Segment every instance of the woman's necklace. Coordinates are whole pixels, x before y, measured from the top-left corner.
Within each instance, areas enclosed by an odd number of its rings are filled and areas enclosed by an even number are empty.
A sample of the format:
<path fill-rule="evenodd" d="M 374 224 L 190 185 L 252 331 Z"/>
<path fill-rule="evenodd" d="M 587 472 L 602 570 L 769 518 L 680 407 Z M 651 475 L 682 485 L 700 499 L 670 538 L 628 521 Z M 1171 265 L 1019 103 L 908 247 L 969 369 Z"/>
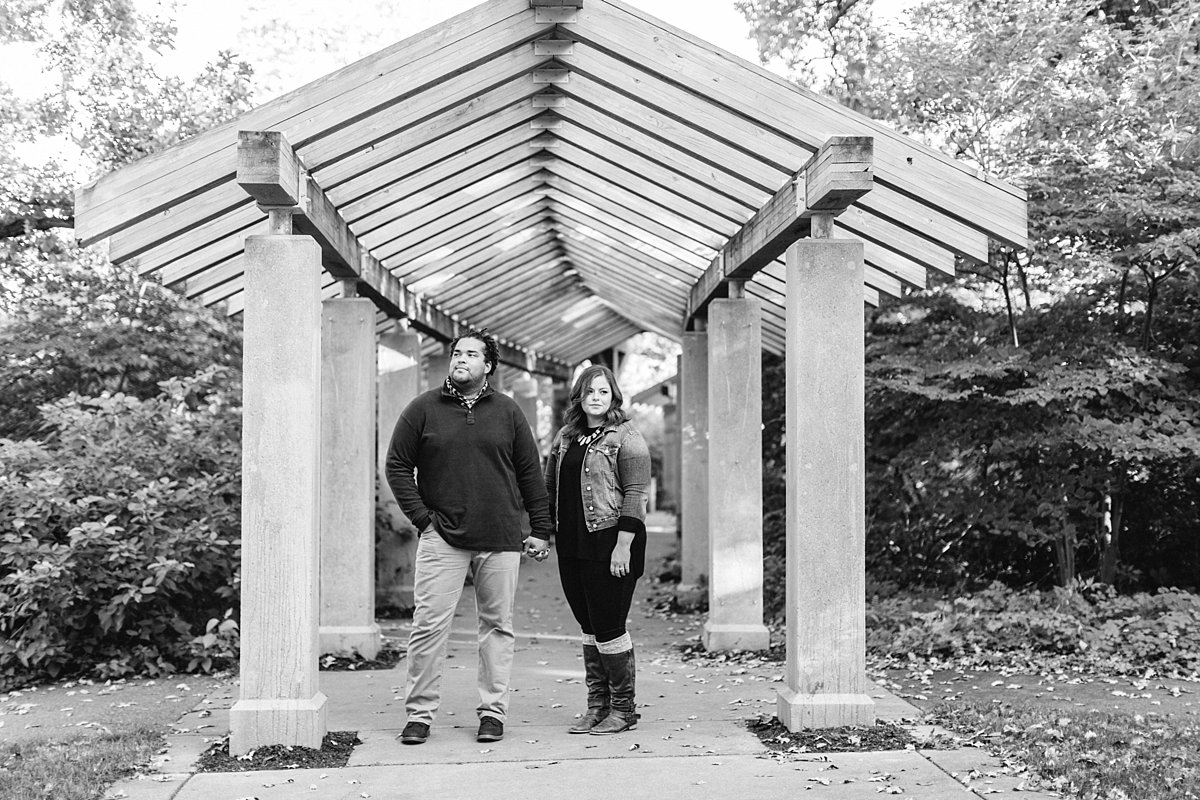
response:
<path fill-rule="evenodd" d="M 577 443 L 582 446 L 585 446 L 598 437 L 602 432 L 602 426 L 584 433 L 577 436 Z"/>

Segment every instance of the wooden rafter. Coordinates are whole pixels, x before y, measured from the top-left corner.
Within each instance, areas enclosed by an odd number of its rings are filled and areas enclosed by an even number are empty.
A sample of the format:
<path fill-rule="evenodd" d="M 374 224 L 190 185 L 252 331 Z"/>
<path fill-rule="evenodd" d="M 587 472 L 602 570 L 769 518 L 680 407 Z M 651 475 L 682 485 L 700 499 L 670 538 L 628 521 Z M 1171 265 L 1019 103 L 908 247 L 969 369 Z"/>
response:
<path fill-rule="evenodd" d="M 409 290 L 373 256 L 363 249 L 356 237 L 322 189 L 307 173 L 302 162 L 282 133 L 270 131 L 242 131 L 239 135 L 237 180 L 239 185 L 261 206 L 294 209 L 291 220 L 295 232 L 312 236 L 321 247 L 323 267 L 335 278 L 355 281 L 359 293 L 369 298 L 387 315 L 407 319 L 414 329 L 443 340 L 451 340 L 469 328 L 463 321 L 452 318 L 435 305 Z M 567 365 L 500 341 L 500 358 L 503 363 L 560 377 L 568 373 Z"/>
<path fill-rule="evenodd" d="M 1019 245 L 1025 238 L 1024 194 L 615 0 L 491 0 L 458 16 L 169 150 L 105 176 L 78 193 L 78 236 L 90 241 L 110 233 L 109 256 L 207 303 L 242 309 L 243 241 L 264 215 L 235 180 L 237 130 L 278 130 L 287 135 L 331 215 L 339 217 L 358 247 L 358 261 L 326 255 L 325 296 L 337 296 L 338 277 L 373 262 L 382 288 L 392 280 L 454 322 L 460 317 L 487 324 L 511 342 L 565 359 L 595 351 L 584 329 L 561 323 L 562 305 L 598 298 L 582 319 L 604 335 L 659 327 L 668 334 L 729 279 L 745 280 L 746 295 L 762 301 L 763 345 L 776 351 L 783 346 L 783 273 L 778 254 L 753 244 L 781 233 L 768 231 L 771 208 L 800 208 L 794 193 L 814 185 L 793 175 L 832 134 L 874 137 L 874 189 L 845 206 L 828 233 L 864 242 L 864 301 L 925 284 L 929 269 L 952 276 L 957 258 L 985 259 L 989 237 Z M 805 232 L 804 205 L 783 237 Z M 326 247 L 336 255 L 332 232 Z"/>

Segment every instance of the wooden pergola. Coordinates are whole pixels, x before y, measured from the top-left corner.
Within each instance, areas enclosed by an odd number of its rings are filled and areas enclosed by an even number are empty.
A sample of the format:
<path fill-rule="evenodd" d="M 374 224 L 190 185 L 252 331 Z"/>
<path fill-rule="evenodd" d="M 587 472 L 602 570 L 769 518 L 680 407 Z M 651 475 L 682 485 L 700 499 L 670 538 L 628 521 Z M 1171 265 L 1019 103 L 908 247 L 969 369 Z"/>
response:
<path fill-rule="evenodd" d="M 681 399 L 685 582 L 706 581 L 712 609 L 706 643 L 715 648 L 765 646 L 761 610 L 761 494 L 758 349 L 787 354 L 789 361 L 789 470 L 789 527 L 805 518 L 789 573 L 789 671 L 780 715 L 791 723 L 856 720 L 865 712 L 855 637 L 825 652 L 839 625 L 859 626 L 861 579 L 862 305 L 927 285 L 930 270 L 952 277 L 958 259 L 986 261 L 990 239 L 1021 248 L 1027 245 L 1025 193 L 616 0 L 490 0 L 452 19 L 78 190 L 76 233 L 85 244 L 108 238 L 113 262 L 130 262 L 188 296 L 246 317 L 246 419 L 253 442 L 269 441 L 272 411 L 285 404 L 292 428 L 323 426 L 319 387 L 332 368 L 311 370 L 311 349 L 342 336 L 328 319 L 322 339 L 320 301 L 350 303 L 368 323 L 370 348 L 398 322 L 427 356 L 467 326 L 485 326 L 502 339 L 505 365 L 563 379 L 578 362 L 645 330 L 684 342 Z M 234 718 L 235 750 L 281 737 L 303 744 L 324 721 L 313 674 L 287 684 L 245 679 L 279 668 L 279 655 L 254 645 L 243 656 L 243 708 Z M 256 527 L 308 526 L 319 541 L 321 502 L 308 509 L 270 506 L 270 474 L 251 463 L 302 464 L 316 451 L 313 485 L 330 483 L 320 469 L 321 437 L 296 452 L 246 450 L 245 589 L 254 598 Z M 825 551 L 835 538 L 846 574 L 824 562 L 805 578 L 790 572 L 812 544 Z M 270 590 L 303 594 L 317 568 L 306 560 L 296 584 Z M 246 641 L 275 635 L 243 620 Z M 757 535 L 758 599 L 744 562 L 754 560 Z M 303 663 L 315 662 L 316 642 L 300 644 Z M 841 511 L 822 524 L 812 523 L 842 498 Z M 297 399 L 297 386 L 317 393 L 311 405 Z M 285 351 L 298 329 L 310 337 Z"/>

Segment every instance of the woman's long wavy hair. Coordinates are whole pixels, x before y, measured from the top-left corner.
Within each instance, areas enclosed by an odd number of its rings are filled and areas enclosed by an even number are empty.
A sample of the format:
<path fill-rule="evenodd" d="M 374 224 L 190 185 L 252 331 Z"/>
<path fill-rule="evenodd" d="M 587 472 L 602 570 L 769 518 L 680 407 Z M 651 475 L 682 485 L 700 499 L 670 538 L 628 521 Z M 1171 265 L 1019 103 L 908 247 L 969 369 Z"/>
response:
<path fill-rule="evenodd" d="M 623 395 L 611 370 L 605 365 L 591 365 L 583 370 L 574 384 L 569 396 L 568 407 L 564 415 L 564 436 L 570 438 L 586 433 L 588 428 L 586 415 L 582 408 L 583 393 L 597 376 L 603 376 L 609 384 L 612 395 L 612 404 L 606 415 L 605 424 L 619 424 L 628 420 L 629 416 L 623 407 Z"/>

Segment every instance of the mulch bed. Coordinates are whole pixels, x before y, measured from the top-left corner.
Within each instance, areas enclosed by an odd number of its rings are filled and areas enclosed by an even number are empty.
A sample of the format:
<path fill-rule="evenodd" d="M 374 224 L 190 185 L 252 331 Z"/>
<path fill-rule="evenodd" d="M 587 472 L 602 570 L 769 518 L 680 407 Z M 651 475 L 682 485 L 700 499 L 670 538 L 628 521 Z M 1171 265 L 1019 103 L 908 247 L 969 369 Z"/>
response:
<path fill-rule="evenodd" d="M 321 656 L 319 662 L 320 671 L 356 671 L 392 669 L 404 656 L 406 651 L 386 643 L 379 651 L 374 659 L 366 659 L 357 653 L 350 657 L 337 656 L 330 654 Z"/>
<path fill-rule="evenodd" d="M 351 753 L 356 745 L 361 744 L 356 731 L 327 732 L 320 749 L 297 746 L 273 745 L 255 749 L 242 756 L 230 756 L 228 737 L 217 743 L 202 753 L 195 767 L 195 772 L 240 772 L 266 770 L 307 769 L 326 769 L 343 767 L 347 765 Z"/>
<path fill-rule="evenodd" d="M 862 752 L 911 749 L 918 746 L 918 742 L 908 730 L 890 723 L 880 723 L 870 727 L 850 726 L 827 729 L 790 732 L 777 718 L 748 720 L 747 727 L 772 751 L 791 754 L 806 753 Z"/>

